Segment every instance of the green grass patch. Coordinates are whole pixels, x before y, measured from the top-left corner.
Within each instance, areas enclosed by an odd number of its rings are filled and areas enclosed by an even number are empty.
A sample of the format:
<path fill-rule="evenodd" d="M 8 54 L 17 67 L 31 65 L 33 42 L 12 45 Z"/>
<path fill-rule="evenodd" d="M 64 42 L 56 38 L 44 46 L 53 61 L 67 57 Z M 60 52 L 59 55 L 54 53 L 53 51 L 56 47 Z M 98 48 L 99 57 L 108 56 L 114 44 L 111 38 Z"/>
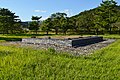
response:
<path fill-rule="evenodd" d="M 85 56 L 75 57 L 64 53 L 64 54 L 57 53 L 54 49 L 49 48 L 46 52 L 46 50 L 36 50 L 29 48 L 17 48 L 13 46 L 8 46 L 10 47 L 4 46 L 0 46 L 0 80 L 74 80 L 99 80 L 120 80 L 120 40 L 117 41 L 109 46 L 98 51 L 91 55 Z"/>
<path fill-rule="evenodd" d="M 54 38 L 58 38 L 62 37 L 60 38 L 65 37 L 74 37 L 87 36 L 101 36 L 105 38 L 109 38 L 120 39 L 120 35 L 115 34 L 117 35 L 108 35 L 110 34 L 106 35 L 108 34 L 104 35 L 66 35 L 58 34 L 60 35 L 50 34 L 49 35 L 43 34 L 3 34 L 5 35 L 1 34 L 0 35 L 0 41 L 21 41 L 22 38 L 30 38 L 34 36 L 36 36 L 38 38 L 44 38 L 49 36 L 50 37 Z"/>
<path fill-rule="evenodd" d="M 103 36 L 105 38 L 109 38 L 116 39 L 120 39 L 120 35 L 116 34 L 112 35 L 113 34 L 109 35 L 111 34 L 108 34 L 104 35 L 100 35 L 98 36 Z"/>

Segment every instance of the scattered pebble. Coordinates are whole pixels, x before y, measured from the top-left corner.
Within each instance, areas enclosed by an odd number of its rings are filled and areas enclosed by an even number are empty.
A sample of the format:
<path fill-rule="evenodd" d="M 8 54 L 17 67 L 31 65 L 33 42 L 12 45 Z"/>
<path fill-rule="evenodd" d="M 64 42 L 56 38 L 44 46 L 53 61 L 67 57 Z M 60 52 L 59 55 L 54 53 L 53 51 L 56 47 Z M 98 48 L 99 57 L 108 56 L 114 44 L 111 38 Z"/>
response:
<path fill-rule="evenodd" d="M 36 49 L 44 49 L 53 48 L 57 51 L 62 52 L 66 52 L 76 56 L 78 56 L 82 54 L 85 55 L 91 54 L 96 50 L 100 49 L 107 46 L 112 43 L 116 41 L 115 39 L 107 39 L 101 42 L 89 45 L 75 48 L 74 47 L 70 47 L 62 46 L 55 45 L 45 44 L 47 45 L 43 44 L 29 44 L 16 41 L 17 42 L 12 41 L 14 42 L 9 42 L 1 43 L 0 45 L 8 46 L 9 45 L 15 45 L 19 47 L 30 47 Z"/>

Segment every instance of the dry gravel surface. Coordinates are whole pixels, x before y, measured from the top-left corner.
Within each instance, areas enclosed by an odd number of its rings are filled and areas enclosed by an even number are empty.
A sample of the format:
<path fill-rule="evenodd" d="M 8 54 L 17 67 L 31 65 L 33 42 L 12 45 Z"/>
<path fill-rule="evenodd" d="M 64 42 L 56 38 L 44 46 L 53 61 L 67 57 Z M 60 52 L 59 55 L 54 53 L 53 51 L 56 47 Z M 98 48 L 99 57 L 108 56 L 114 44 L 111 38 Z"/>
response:
<path fill-rule="evenodd" d="M 105 47 L 112 43 L 116 41 L 115 39 L 107 39 L 101 42 L 89 45 L 80 47 L 75 47 L 77 48 L 73 47 L 68 47 L 55 45 L 45 44 L 47 45 L 39 44 L 29 44 L 16 41 L 17 42 L 2 42 L 0 45 L 9 46 L 13 45 L 19 47 L 29 47 L 35 49 L 43 49 L 54 48 L 58 53 L 58 51 L 61 52 L 66 52 L 76 56 L 78 56 L 82 54 L 85 55 L 91 54 L 95 51 Z"/>

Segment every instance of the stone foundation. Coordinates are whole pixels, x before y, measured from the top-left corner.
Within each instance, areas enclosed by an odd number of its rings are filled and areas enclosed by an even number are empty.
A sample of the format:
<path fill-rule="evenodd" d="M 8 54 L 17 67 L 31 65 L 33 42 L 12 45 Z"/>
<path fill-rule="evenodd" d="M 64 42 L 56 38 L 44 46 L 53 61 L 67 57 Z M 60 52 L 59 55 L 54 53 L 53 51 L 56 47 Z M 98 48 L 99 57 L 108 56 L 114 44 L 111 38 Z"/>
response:
<path fill-rule="evenodd" d="M 50 45 L 48 44 L 53 45 L 63 46 L 74 47 L 85 46 L 91 44 L 97 43 L 103 41 L 103 37 L 93 36 L 94 37 L 90 37 L 78 38 L 74 38 L 62 39 L 58 39 L 48 38 L 50 39 L 46 38 L 24 38 L 23 37 L 22 42 L 27 43 L 29 43 L 32 44 L 30 43 L 35 44 L 43 44 L 48 45 L 46 44 Z"/>

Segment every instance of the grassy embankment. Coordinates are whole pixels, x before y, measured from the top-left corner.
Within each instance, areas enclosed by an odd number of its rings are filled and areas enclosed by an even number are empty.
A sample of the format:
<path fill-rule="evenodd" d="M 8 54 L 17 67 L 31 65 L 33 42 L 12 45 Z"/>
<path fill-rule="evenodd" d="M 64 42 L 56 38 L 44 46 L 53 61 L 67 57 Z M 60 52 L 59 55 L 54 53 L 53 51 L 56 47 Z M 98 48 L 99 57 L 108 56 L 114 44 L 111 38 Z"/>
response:
<path fill-rule="evenodd" d="M 55 80 L 53 79 L 60 80 L 82 80 L 80 79 L 89 80 L 95 80 L 99 79 L 104 80 L 120 80 L 120 40 L 117 40 L 116 42 L 112 44 L 107 47 L 100 50 L 91 55 L 86 56 L 74 57 L 67 54 L 59 54 L 52 49 L 48 49 L 48 51 L 42 50 L 36 50 L 28 48 L 17 48 L 14 46 L 0 46 L 0 80 L 21 80 L 19 79 L 28 80 Z M 105 37 L 111 37 L 109 36 L 111 35 L 107 36 Z M 114 35 L 112 38 L 115 37 Z M 119 36 L 116 37 L 119 38 Z M 4 37 L 6 36 L 1 36 Z M 8 38 L 10 37 L 9 35 Z M 16 39 L 16 36 L 15 37 Z"/>

